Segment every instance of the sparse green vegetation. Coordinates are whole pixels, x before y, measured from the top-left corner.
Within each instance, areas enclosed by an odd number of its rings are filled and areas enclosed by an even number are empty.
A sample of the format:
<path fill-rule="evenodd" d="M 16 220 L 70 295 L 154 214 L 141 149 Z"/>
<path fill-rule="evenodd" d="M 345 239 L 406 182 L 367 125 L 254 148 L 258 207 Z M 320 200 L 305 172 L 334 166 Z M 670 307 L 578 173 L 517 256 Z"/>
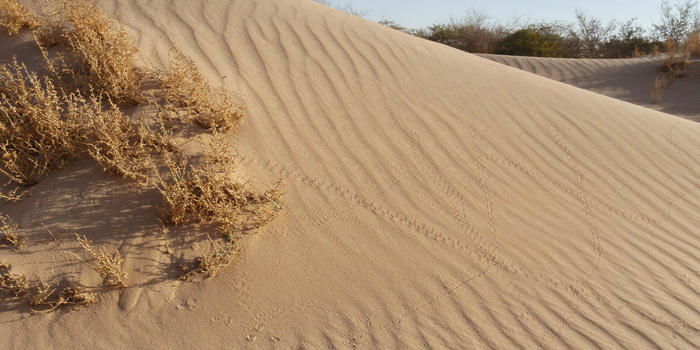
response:
<path fill-rule="evenodd" d="M 504 38 L 499 49 L 496 52 L 500 54 L 524 56 L 557 57 L 562 54 L 563 49 L 559 47 L 558 42 L 555 38 L 539 32 L 532 28 L 518 30 Z"/>

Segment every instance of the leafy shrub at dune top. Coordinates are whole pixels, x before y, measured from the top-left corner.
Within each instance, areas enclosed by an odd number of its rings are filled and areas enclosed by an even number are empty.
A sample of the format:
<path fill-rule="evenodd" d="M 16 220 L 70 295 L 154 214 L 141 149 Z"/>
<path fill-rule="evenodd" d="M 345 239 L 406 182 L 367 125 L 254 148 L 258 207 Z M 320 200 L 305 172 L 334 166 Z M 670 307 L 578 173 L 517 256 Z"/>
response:
<path fill-rule="evenodd" d="M 499 54 L 523 56 L 556 57 L 561 57 L 563 54 L 563 49 L 559 47 L 557 38 L 543 34 L 532 28 L 528 28 L 519 30 L 509 35 L 502 40 L 499 48 L 496 52 Z"/>
<path fill-rule="evenodd" d="M 472 9 L 462 18 L 452 18 L 423 28 L 407 29 L 393 21 L 385 19 L 378 23 L 410 34 L 469 52 L 478 53 L 576 58 L 623 58 L 647 55 L 667 49 L 664 43 L 670 37 L 676 42 L 700 31 L 700 15 L 697 10 L 697 2 L 692 0 L 678 0 L 672 4 L 663 0 L 661 7 L 661 16 L 660 21 L 647 29 L 636 24 L 636 17 L 623 22 L 612 21 L 605 23 L 601 19 L 589 16 L 577 9 L 575 22 L 555 21 L 551 22 L 529 23 L 517 20 L 510 24 L 502 24 L 490 20 L 486 13 Z"/>
<path fill-rule="evenodd" d="M 445 22 L 435 24 L 423 29 L 410 30 L 409 33 L 432 41 L 440 43 L 462 50 L 469 52 L 482 53 L 493 53 L 498 47 L 500 42 L 509 34 L 510 30 L 508 27 L 498 24 L 493 24 L 488 21 L 488 17 L 485 13 L 471 9 L 468 14 L 463 18 L 458 19 L 452 18 Z"/>

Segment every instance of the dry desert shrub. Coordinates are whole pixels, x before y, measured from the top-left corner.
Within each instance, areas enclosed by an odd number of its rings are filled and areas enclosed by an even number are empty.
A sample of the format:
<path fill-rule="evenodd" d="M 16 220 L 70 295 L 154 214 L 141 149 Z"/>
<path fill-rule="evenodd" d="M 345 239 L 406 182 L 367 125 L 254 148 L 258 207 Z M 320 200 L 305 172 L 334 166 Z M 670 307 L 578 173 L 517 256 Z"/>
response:
<path fill-rule="evenodd" d="M 39 9 L 40 15 L 36 17 L 37 24 L 32 31 L 34 35 L 35 42 L 42 48 L 52 47 L 59 44 L 66 44 L 64 36 L 66 28 L 66 22 L 62 4 L 59 1 L 49 2 L 48 1 L 43 3 Z"/>
<path fill-rule="evenodd" d="M 207 278 L 213 278 L 224 268 L 230 264 L 239 251 L 238 245 L 232 241 L 227 241 L 222 244 L 209 239 L 207 242 L 207 247 L 203 248 L 199 246 L 196 247 L 200 255 L 190 266 L 181 265 L 180 267 L 184 273 L 180 280 L 188 280 L 196 276 L 203 276 Z"/>
<path fill-rule="evenodd" d="M 688 40 L 688 50 L 692 56 L 700 56 L 700 32 L 699 32 L 690 36 Z"/>
<path fill-rule="evenodd" d="M 92 95 L 90 98 L 76 98 L 71 109 L 79 115 L 77 119 L 83 121 L 84 130 L 82 142 L 90 157 L 102 166 L 103 170 L 128 178 L 141 181 L 146 181 L 147 160 L 148 148 L 149 144 L 157 142 L 155 132 L 149 129 L 147 133 L 139 128 L 110 101 L 105 103 Z M 104 103 L 107 107 L 103 108 Z"/>
<path fill-rule="evenodd" d="M 23 296 L 27 293 L 30 287 L 27 278 L 23 275 L 21 275 L 10 273 L 10 266 L 6 264 L 0 263 L 0 291 L 15 297 Z"/>
<path fill-rule="evenodd" d="M 35 17 L 22 5 L 16 0 L 0 0 L 0 27 L 3 27 L 7 31 L 9 35 L 13 36 L 17 34 L 23 29 L 36 27 L 38 22 Z"/>
<path fill-rule="evenodd" d="M 666 60 L 660 70 L 665 73 L 673 80 L 679 78 L 684 77 L 688 67 L 690 63 L 690 54 L 686 52 L 681 52 L 677 53 L 670 53 L 670 57 Z"/>
<path fill-rule="evenodd" d="M 72 305 L 76 308 L 80 306 L 86 306 L 97 301 L 97 294 L 93 292 L 90 292 L 83 288 L 74 286 L 64 288 L 60 292 L 56 294 L 57 289 L 47 285 L 42 285 L 41 287 L 37 287 L 35 293 L 28 300 L 33 311 L 38 312 L 51 312 L 63 306 Z M 37 309 L 43 307 L 45 309 Z"/>
<path fill-rule="evenodd" d="M 10 190 L 5 191 L 4 189 L 3 191 L 1 186 L 0 189 L 0 201 L 11 202 L 15 202 L 20 200 L 21 196 L 18 192 L 19 192 L 19 188 L 16 187 Z"/>
<path fill-rule="evenodd" d="M 213 244 L 188 269 L 186 276 L 202 274 L 212 277 L 239 251 L 235 239 L 236 232 L 258 228 L 272 219 L 280 209 L 281 181 L 260 194 L 235 177 L 236 160 L 230 146 L 220 133 L 234 128 L 247 116 L 244 104 L 235 102 L 226 90 L 212 88 L 199 71 L 193 61 L 173 51 L 168 72 L 155 75 L 163 89 L 150 98 L 141 93 L 141 83 L 146 75 L 137 70 L 134 60 L 137 51 L 122 25 L 111 20 L 87 0 L 63 1 L 43 12 L 50 14 L 36 20 L 35 39 L 44 56 L 47 75 L 40 76 L 16 61 L 0 66 L 0 176 L 9 179 L 15 190 L 0 194 L 0 200 L 18 200 L 16 186 L 32 186 L 53 169 L 72 159 L 90 157 L 107 171 L 153 186 L 162 196 L 165 215 L 170 223 L 178 225 L 196 223 L 217 226 L 228 240 L 224 245 Z M 127 287 L 127 276 L 121 267 L 123 261 L 118 250 L 112 253 L 105 247 L 93 248 L 87 238 L 76 235 L 80 244 L 94 259 L 95 270 L 103 276 L 106 284 Z M 212 142 L 201 157 L 181 154 L 176 143 L 172 124 L 193 121 L 213 131 Z M 65 288 L 60 292 L 48 285 L 37 289 L 30 301 L 32 307 L 47 306 L 49 311 L 66 304 L 84 305 L 95 301 L 95 294 L 76 287 Z M 118 106 L 147 102 L 154 111 L 148 120 L 135 120 L 123 113 Z M 3 240 L 18 249 L 25 243 L 12 230 L 4 229 Z M 65 45 L 69 56 L 54 52 L 50 55 L 46 47 L 56 44 Z"/>
<path fill-rule="evenodd" d="M 89 79 L 90 85 L 100 93 L 104 93 L 117 103 L 137 103 L 141 101 L 141 94 L 140 90 L 141 78 L 136 68 L 134 59 L 138 50 L 121 24 L 117 25 L 113 20 L 104 15 L 99 8 L 87 1 L 81 0 L 79 1 L 64 1 L 66 19 L 69 24 L 69 30 L 64 34 L 69 50 L 74 59 L 78 62 L 81 69 Z"/>
<path fill-rule="evenodd" d="M 45 77 L 41 78 L 35 73 L 29 73 L 24 65 L 13 60 L 12 64 L 0 65 L 0 137 L 0 172 L 6 176 L 13 182 L 26 186 L 35 184 L 46 173 L 52 168 L 61 164 L 63 158 L 76 152 L 75 134 L 69 124 L 70 119 L 65 117 L 65 101 L 71 97 L 57 90 L 51 80 Z"/>
<path fill-rule="evenodd" d="M 254 191 L 248 185 L 237 180 L 234 176 L 236 164 L 235 159 L 227 150 L 226 146 L 211 146 L 198 163 L 186 158 L 176 158 L 166 154 L 163 158 L 166 170 L 162 174 L 156 171 L 155 187 L 161 193 L 164 204 L 163 210 L 167 221 L 176 225 L 182 225 L 194 222 L 217 225 L 225 235 L 234 235 L 237 229 L 250 229 L 260 227 L 272 219 L 281 208 L 278 203 L 281 195 L 281 181 L 277 182 L 261 194 Z M 223 137 L 214 135 L 213 144 L 224 142 Z"/>
<path fill-rule="evenodd" d="M 14 251 L 21 251 L 26 243 L 26 239 L 22 237 L 17 234 L 17 225 L 12 223 L 9 218 L 1 214 L 0 215 L 0 246 L 8 245 L 13 247 Z"/>
<path fill-rule="evenodd" d="M 678 42 L 669 39 L 666 43 L 666 53 L 668 57 L 661 68 L 661 72 L 666 72 L 673 79 L 679 78 L 684 76 L 689 65 L 690 65 L 692 56 L 697 54 L 700 49 L 700 34 L 695 34 L 691 35 L 682 42 Z"/>
<path fill-rule="evenodd" d="M 184 109 L 189 112 L 189 116 L 202 126 L 216 131 L 226 131 L 237 127 L 247 114 L 246 109 L 243 103 L 235 103 L 229 93 L 222 87 L 218 89 L 213 89 L 202 75 L 192 59 L 184 56 L 175 50 L 171 50 L 169 67 L 166 73 L 159 76 L 164 92 L 164 100 L 168 103 Z"/>
<path fill-rule="evenodd" d="M 650 95 L 653 103 L 657 104 L 660 103 L 669 80 L 665 75 L 658 75 L 650 87 Z"/>
<path fill-rule="evenodd" d="M 65 61 L 57 68 L 55 62 L 49 61 L 50 71 L 66 74 L 59 79 L 66 85 L 79 88 L 85 94 L 90 90 L 94 90 L 95 94 L 108 96 L 114 102 L 120 104 L 136 104 L 142 102 L 141 89 L 141 75 L 135 65 L 135 56 L 138 50 L 122 26 L 108 17 L 96 6 L 86 0 L 76 0 L 72 1 L 62 0 L 60 7 L 48 10 L 52 17 L 42 17 L 35 33 L 37 44 L 43 48 L 60 43 L 65 44 L 70 57 L 77 67 L 65 66 Z"/>
<path fill-rule="evenodd" d="M 94 260 L 93 263 L 96 271 L 102 275 L 105 279 L 105 284 L 121 287 L 127 287 L 127 273 L 122 270 L 121 266 L 123 262 L 118 250 L 115 250 L 114 253 L 110 253 L 106 246 L 103 246 L 98 249 L 93 248 L 86 236 L 81 237 L 76 234 L 76 238 L 84 250 L 91 255 Z"/>
<path fill-rule="evenodd" d="M 104 100 L 92 94 L 85 98 L 78 92 L 68 94 L 56 88 L 50 78 L 39 78 L 36 73 L 29 73 L 24 65 L 16 62 L 0 66 L 0 77 L 4 79 L 0 86 L 0 172 L 15 183 L 26 186 L 35 184 L 44 175 L 70 158 L 77 158 L 87 154 L 100 164 L 104 169 L 132 179 L 145 180 L 147 153 L 151 148 L 157 150 L 163 147 L 174 147 L 165 128 L 161 129 L 135 125 L 110 99 Z M 12 200 L 10 192 L 6 197 Z"/>
<path fill-rule="evenodd" d="M 700 49 L 700 37 L 697 33 L 690 36 L 682 42 L 677 42 L 671 39 L 667 40 L 665 44 L 665 51 L 667 58 L 659 69 L 663 74 L 658 76 L 651 85 L 650 90 L 650 94 L 651 98 L 654 103 L 660 103 L 662 97 L 665 89 L 677 79 L 684 77 L 691 63 L 691 57 L 697 54 Z"/>

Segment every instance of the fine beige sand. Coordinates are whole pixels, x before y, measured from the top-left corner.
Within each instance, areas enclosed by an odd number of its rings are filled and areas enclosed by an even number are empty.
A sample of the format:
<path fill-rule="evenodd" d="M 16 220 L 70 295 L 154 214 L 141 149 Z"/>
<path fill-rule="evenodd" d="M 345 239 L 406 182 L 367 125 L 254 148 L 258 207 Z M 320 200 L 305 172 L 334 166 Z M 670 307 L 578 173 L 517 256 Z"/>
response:
<path fill-rule="evenodd" d="M 246 99 L 251 113 L 239 131 L 230 135 L 242 157 L 241 174 L 261 184 L 279 177 L 286 179 L 285 212 L 257 234 L 247 236 L 240 256 L 217 278 L 200 283 L 174 281 L 160 235 L 156 194 L 136 192 L 131 183 L 103 173 L 90 162 L 73 163 L 30 189 L 29 196 L 17 204 L 0 204 L 0 210 L 16 221 L 30 241 L 23 254 L 0 250 L 0 261 L 10 262 L 16 271 L 47 280 L 59 276 L 88 285 L 100 285 L 100 276 L 76 260 L 75 231 L 120 250 L 132 285 L 124 291 L 107 292 L 96 305 L 75 311 L 34 314 L 22 305 L 0 303 L 0 348 L 7 349 L 259 349 L 287 349 L 556 348 L 593 349 L 698 348 L 700 341 L 700 124 L 576 87 L 417 38 L 330 9 L 307 0 L 137 1 L 101 1 L 106 12 L 119 15 L 136 39 L 143 65 L 163 66 L 172 45 L 193 58 L 211 81 L 220 81 Z M 29 61 L 37 56 L 26 34 L 17 38 L 1 37 L 3 63 L 15 52 Z M 179 242 L 188 234 L 186 228 L 170 233 Z"/>
<path fill-rule="evenodd" d="M 650 91 L 652 82 L 659 76 L 664 74 L 660 70 L 664 63 L 665 55 L 625 59 L 577 59 L 522 57 L 487 54 L 480 54 L 480 56 L 510 66 L 605 95 L 696 121 L 700 121 L 700 58 L 692 58 L 693 63 L 682 78 L 677 79 L 664 90 L 661 100 L 657 103 L 652 102 Z"/>

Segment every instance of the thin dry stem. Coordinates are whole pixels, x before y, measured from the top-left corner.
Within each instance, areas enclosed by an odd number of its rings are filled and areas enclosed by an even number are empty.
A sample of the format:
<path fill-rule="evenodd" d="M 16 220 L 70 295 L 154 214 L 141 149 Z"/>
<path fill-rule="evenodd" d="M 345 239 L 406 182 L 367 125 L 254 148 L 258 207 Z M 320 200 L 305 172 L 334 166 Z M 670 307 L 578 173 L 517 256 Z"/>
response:
<path fill-rule="evenodd" d="M 85 236 L 81 237 L 76 233 L 76 238 L 85 251 L 91 255 L 94 260 L 93 263 L 96 271 L 102 275 L 105 279 L 105 284 L 109 285 L 113 285 L 121 287 L 127 287 L 127 273 L 123 271 L 121 266 L 123 262 L 118 250 L 115 250 L 114 253 L 110 253 L 106 246 L 102 246 L 96 250 Z"/>
<path fill-rule="evenodd" d="M 173 49 L 170 54 L 170 63 L 167 73 L 160 76 L 164 92 L 164 100 L 168 103 L 183 108 L 188 111 L 189 117 L 202 126 L 212 130 L 225 131 L 236 128 L 247 115 L 244 103 L 234 103 L 232 97 L 222 86 L 218 89 L 213 89 L 202 75 L 192 59 L 184 56 Z"/>
<path fill-rule="evenodd" d="M 668 78 L 664 75 L 659 75 L 650 86 L 650 95 L 653 103 L 657 104 L 660 103 L 667 85 L 671 78 Z"/>
<path fill-rule="evenodd" d="M 0 263 L 0 291 L 1 291 L 15 297 L 23 296 L 27 293 L 30 287 L 27 278 L 23 275 L 16 274 L 10 273 L 10 265 Z"/>
<path fill-rule="evenodd" d="M 12 246 L 14 251 L 21 251 L 26 243 L 26 239 L 20 236 L 17 232 L 17 225 L 12 223 L 9 218 L 1 214 L 0 215 L 0 246 L 7 245 Z"/>
<path fill-rule="evenodd" d="M 28 72 L 25 65 L 14 61 L 10 64 L 0 65 L 0 137 L 0 172 L 13 182 L 26 186 L 34 184 L 51 169 L 61 165 L 64 158 L 76 152 L 76 134 L 73 133 L 75 125 L 70 124 L 71 120 L 63 116 L 67 111 L 64 102 L 72 98 L 56 89 L 52 81 L 47 78 L 41 78 L 35 73 Z"/>
<path fill-rule="evenodd" d="M 201 256 L 195 259 L 191 266 L 181 266 L 184 273 L 180 280 L 186 280 L 201 275 L 207 278 L 213 278 L 224 268 L 228 266 L 239 252 L 239 247 L 235 242 L 229 241 L 222 244 L 214 241 L 209 238 L 207 242 L 207 247 L 203 248 L 199 247 Z"/>
<path fill-rule="evenodd" d="M 225 235 L 231 235 L 237 228 L 250 229 L 260 227 L 272 219 L 281 208 L 278 203 L 281 195 L 281 182 L 277 182 L 262 194 L 257 193 L 249 188 L 248 184 L 238 181 L 234 176 L 236 164 L 234 156 L 227 152 L 228 147 L 219 145 L 209 148 L 200 162 L 195 163 L 187 159 L 178 159 L 164 154 L 165 173 L 157 172 L 154 184 L 163 197 L 164 209 L 167 221 L 177 225 L 182 225 L 194 222 L 218 225 Z M 213 144 L 225 142 L 222 136 L 214 136 Z"/>
<path fill-rule="evenodd" d="M 72 305 L 75 307 L 86 306 L 96 302 L 97 300 L 97 294 L 93 292 L 90 292 L 83 288 L 74 286 L 64 288 L 57 294 L 54 293 L 58 290 L 50 285 L 43 285 L 36 288 L 35 294 L 28 299 L 31 309 L 35 312 L 44 313 L 53 311 L 63 306 Z M 45 307 L 45 309 L 37 309 L 41 307 Z"/>

